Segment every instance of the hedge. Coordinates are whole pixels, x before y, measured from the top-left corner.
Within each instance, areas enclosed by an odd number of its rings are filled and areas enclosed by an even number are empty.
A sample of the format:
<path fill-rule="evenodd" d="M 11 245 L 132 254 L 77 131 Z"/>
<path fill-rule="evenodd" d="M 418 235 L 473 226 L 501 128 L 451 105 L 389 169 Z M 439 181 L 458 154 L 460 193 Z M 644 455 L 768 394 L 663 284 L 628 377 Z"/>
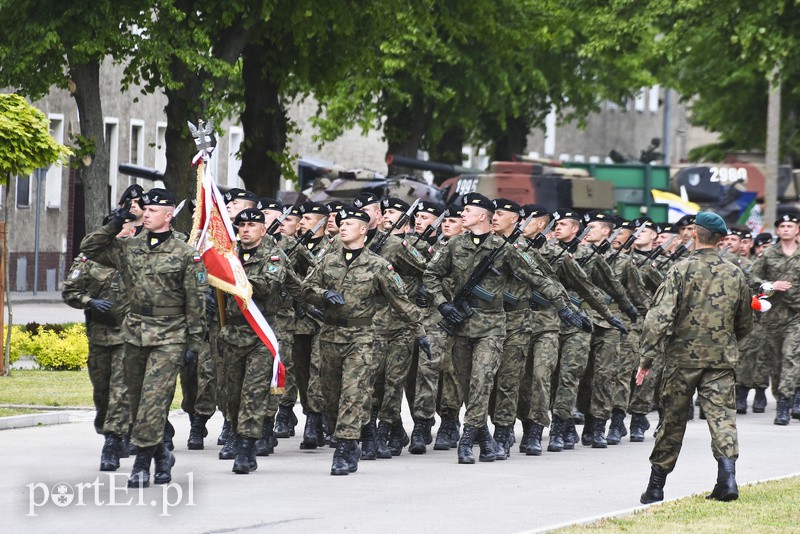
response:
<path fill-rule="evenodd" d="M 49 370 L 79 370 L 86 367 L 88 356 L 88 341 L 84 323 L 75 323 L 66 325 L 29 323 L 25 327 L 13 325 L 10 347 L 10 360 L 12 364 L 22 356 L 32 356 L 36 362 L 41 368 Z M 5 326 L 4 335 L 8 332 Z"/>

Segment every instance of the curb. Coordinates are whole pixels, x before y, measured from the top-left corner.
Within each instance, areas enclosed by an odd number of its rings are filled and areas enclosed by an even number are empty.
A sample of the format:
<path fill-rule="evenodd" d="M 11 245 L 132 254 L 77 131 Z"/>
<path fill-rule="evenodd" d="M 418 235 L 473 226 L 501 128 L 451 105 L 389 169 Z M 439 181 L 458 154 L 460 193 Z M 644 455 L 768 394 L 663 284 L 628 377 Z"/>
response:
<path fill-rule="evenodd" d="M 70 423 L 70 414 L 62 412 L 48 412 L 40 414 L 26 414 L 14 416 L 0 417 L 0 431 L 3 430 L 32 427 L 42 425 L 49 425 Z"/>

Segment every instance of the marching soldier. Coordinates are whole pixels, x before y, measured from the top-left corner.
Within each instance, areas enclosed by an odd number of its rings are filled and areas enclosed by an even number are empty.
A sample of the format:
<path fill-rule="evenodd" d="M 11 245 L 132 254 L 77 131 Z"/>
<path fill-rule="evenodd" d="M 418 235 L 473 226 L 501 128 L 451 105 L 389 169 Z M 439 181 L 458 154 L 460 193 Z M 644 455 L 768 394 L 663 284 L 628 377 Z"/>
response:
<path fill-rule="evenodd" d="M 130 296 L 131 308 L 123 324 L 123 338 L 125 342 L 125 367 L 133 426 L 131 442 L 139 448 L 128 484 L 130 488 L 149 486 L 149 469 L 152 458 L 156 460 L 155 484 L 170 483 L 174 457 L 163 443 L 165 423 L 170 400 L 173 396 L 180 364 L 187 358 L 196 358 L 205 334 L 205 296 L 207 276 L 200 257 L 192 247 L 172 236 L 170 224 L 175 206 L 175 195 L 163 189 L 152 189 L 142 197 L 144 208 L 143 225 L 148 234 L 139 239 L 116 239 L 127 214 L 116 209 L 109 223 L 84 238 L 80 249 L 85 255 L 101 264 L 114 267 L 119 271 Z"/>

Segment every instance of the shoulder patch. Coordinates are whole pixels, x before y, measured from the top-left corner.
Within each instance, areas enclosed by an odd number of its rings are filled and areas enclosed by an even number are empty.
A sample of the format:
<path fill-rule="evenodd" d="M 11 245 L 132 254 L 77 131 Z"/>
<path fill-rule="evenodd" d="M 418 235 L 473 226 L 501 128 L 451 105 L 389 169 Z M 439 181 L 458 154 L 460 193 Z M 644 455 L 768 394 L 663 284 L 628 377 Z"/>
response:
<path fill-rule="evenodd" d="M 76 268 L 71 272 L 70 277 L 72 280 L 76 279 L 81 276 L 81 272 L 80 270 Z"/>
<path fill-rule="evenodd" d="M 393 271 L 394 269 L 392 264 L 388 264 L 387 267 L 388 270 Z"/>
<path fill-rule="evenodd" d="M 88 261 L 88 257 L 84 254 L 80 254 L 79 257 L 82 262 L 84 262 Z"/>
<path fill-rule="evenodd" d="M 519 245 L 518 243 L 514 243 L 513 246 L 515 249 L 519 249 Z"/>
<path fill-rule="evenodd" d="M 200 263 L 202 260 L 201 256 L 199 255 L 194 255 L 192 259 L 194 263 Z"/>
<path fill-rule="evenodd" d="M 281 260 L 279 259 L 281 259 L 279 255 L 274 255 L 270 257 L 270 261 L 276 262 Z"/>
<path fill-rule="evenodd" d="M 197 272 L 197 279 L 199 284 L 203 285 L 207 283 L 207 274 L 205 270 L 204 269 Z"/>

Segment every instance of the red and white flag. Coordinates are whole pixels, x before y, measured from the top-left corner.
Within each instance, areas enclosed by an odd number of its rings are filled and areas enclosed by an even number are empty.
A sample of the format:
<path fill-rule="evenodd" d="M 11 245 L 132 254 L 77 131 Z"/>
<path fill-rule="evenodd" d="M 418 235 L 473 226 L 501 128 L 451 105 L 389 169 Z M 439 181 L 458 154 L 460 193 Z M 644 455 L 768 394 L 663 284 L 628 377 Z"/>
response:
<path fill-rule="evenodd" d="M 237 303 L 248 323 L 274 356 L 271 386 L 271 393 L 283 393 L 285 385 L 285 368 L 280 359 L 279 344 L 274 332 L 252 299 L 252 289 L 236 250 L 236 235 L 227 214 L 223 197 L 210 173 L 206 171 L 206 164 L 201 159 L 197 171 L 197 188 L 196 207 L 193 220 L 193 227 L 189 241 L 199 252 L 205 264 L 210 285 L 234 296 Z"/>

